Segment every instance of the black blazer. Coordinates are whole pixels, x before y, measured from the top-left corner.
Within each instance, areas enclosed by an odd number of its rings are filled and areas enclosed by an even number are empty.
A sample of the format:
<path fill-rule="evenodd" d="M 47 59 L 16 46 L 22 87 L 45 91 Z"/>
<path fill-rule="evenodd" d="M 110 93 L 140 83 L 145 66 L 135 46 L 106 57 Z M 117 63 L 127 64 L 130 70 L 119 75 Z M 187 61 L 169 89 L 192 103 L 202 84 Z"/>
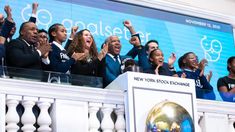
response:
<path fill-rule="evenodd" d="M 8 71 L 12 73 L 13 76 L 17 75 L 18 76 L 25 75 L 22 77 L 27 77 L 31 78 L 38 76 L 40 76 L 38 72 L 39 71 L 41 70 L 41 57 L 40 57 L 38 52 L 32 47 L 27 45 L 27 43 L 23 40 L 19 38 L 18 38 L 11 41 L 5 45 L 6 47 L 6 62 L 8 67 L 11 67 Z M 11 68 L 14 67 L 15 67 L 18 69 Z"/>

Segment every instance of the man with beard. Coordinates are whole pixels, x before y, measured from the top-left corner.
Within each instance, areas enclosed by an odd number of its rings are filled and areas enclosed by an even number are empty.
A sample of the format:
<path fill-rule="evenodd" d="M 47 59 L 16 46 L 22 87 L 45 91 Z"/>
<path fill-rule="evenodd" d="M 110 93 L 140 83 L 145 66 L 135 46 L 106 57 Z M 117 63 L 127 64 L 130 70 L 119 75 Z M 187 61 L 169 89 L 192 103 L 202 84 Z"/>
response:
<path fill-rule="evenodd" d="M 20 34 L 18 38 L 10 41 L 10 42 L 6 44 L 6 56 L 7 66 L 10 67 L 9 72 L 10 76 L 17 76 L 29 78 L 33 78 L 40 79 L 41 77 L 41 71 L 40 73 L 41 65 L 41 60 L 45 63 L 49 63 L 49 60 L 46 55 L 51 49 L 51 45 L 50 47 L 49 43 L 45 44 L 39 44 L 43 46 L 41 46 L 36 49 L 34 46 L 37 42 L 37 38 L 38 30 L 36 24 L 32 22 L 25 22 L 20 26 L 19 33 Z"/>

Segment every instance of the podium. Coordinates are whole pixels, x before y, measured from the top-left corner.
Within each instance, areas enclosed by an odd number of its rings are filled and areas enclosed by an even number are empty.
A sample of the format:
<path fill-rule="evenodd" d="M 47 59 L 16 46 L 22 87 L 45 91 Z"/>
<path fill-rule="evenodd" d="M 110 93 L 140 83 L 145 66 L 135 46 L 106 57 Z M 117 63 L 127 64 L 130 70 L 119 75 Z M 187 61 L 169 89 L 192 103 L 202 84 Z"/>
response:
<path fill-rule="evenodd" d="M 169 132 L 175 132 L 179 131 L 184 132 L 197 132 L 197 111 L 196 104 L 195 85 L 194 80 L 182 78 L 173 77 L 157 75 L 141 73 L 130 72 L 126 72 L 117 78 L 110 84 L 105 88 L 110 89 L 120 89 L 124 92 L 126 127 L 126 132 L 156 132 L 160 131 Z"/>

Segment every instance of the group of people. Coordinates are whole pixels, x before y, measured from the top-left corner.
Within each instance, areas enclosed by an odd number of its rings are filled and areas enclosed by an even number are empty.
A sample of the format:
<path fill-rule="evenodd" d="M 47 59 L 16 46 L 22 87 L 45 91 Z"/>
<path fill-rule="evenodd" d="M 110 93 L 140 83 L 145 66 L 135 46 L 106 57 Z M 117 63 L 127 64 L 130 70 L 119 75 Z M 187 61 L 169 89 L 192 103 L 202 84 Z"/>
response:
<path fill-rule="evenodd" d="M 176 56 L 174 53 L 169 57 L 168 62 L 165 62 L 163 52 L 160 47 L 157 40 L 149 40 L 143 47 L 139 35 L 135 30 L 131 22 L 127 20 L 122 23 L 129 30 L 131 37 L 129 43 L 134 47 L 125 55 L 120 55 L 122 45 L 118 36 L 113 35 L 107 37 L 102 45 L 102 50 L 98 52 L 95 40 L 90 31 L 87 29 L 78 30 L 77 26 L 72 27 L 68 41 L 66 28 L 62 24 L 58 23 L 51 25 L 47 31 L 43 29 L 38 29 L 36 25 L 36 14 L 38 6 L 38 3 L 32 3 L 32 15 L 28 21 L 21 24 L 19 31 L 19 37 L 15 39 L 11 39 L 16 30 L 16 25 L 12 17 L 10 5 L 5 6 L 6 18 L 4 18 L 3 14 L 0 14 L 0 58 L 2 58 L 1 65 L 14 68 L 9 69 L 9 76 L 14 77 L 23 75 L 32 78 L 42 75 L 40 71 L 51 71 L 54 73 L 64 73 L 62 74 L 57 74 L 61 79 L 61 81 L 68 80 L 68 77 L 72 78 L 71 83 L 75 85 L 83 85 L 77 80 L 76 75 L 103 77 L 103 88 L 109 84 L 122 73 L 129 70 L 137 69 L 142 72 L 147 73 L 161 75 L 195 79 L 196 93 L 197 98 L 211 99 L 215 99 L 213 88 L 210 84 L 210 80 L 212 73 L 208 75 L 204 75 L 204 70 L 207 63 L 205 59 L 199 61 L 196 54 L 192 52 L 188 52 L 186 53 L 178 59 L 178 65 L 181 70 L 177 72 L 174 67 Z M 230 74 L 218 80 L 218 90 L 222 93 L 221 95 L 224 100 L 231 101 L 235 101 L 234 97 L 235 89 L 235 56 L 233 56 L 228 59 L 227 68 Z M 52 76 L 49 72 L 47 75 L 43 75 L 44 80 L 44 76 Z M 66 40 L 66 43 L 64 47 L 62 45 Z M 138 61 L 134 60 L 137 56 Z M 0 72 L 5 71 L 1 69 Z"/>

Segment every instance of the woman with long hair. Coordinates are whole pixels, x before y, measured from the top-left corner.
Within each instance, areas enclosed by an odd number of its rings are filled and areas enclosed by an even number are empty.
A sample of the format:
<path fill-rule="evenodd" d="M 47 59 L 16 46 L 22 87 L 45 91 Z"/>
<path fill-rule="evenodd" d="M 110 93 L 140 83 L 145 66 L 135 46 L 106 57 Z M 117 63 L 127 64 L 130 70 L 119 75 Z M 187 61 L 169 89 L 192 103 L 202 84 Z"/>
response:
<path fill-rule="evenodd" d="M 76 33 L 71 43 L 68 48 L 68 54 L 70 55 L 74 53 L 79 53 L 82 55 L 81 56 L 71 68 L 71 73 L 73 74 L 101 77 L 103 77 L 105 61 L 104 62 L 104 58 L 106 54 L 108 49 L 108 45 L 104 45 L 104 46 L 100 53 L 98 53 L 98 52 L 94 38 L 88 29 L 83 29 Z M 76 78 L 72 79 L 72 84 L 77 84 L 76 82 Z"/>

